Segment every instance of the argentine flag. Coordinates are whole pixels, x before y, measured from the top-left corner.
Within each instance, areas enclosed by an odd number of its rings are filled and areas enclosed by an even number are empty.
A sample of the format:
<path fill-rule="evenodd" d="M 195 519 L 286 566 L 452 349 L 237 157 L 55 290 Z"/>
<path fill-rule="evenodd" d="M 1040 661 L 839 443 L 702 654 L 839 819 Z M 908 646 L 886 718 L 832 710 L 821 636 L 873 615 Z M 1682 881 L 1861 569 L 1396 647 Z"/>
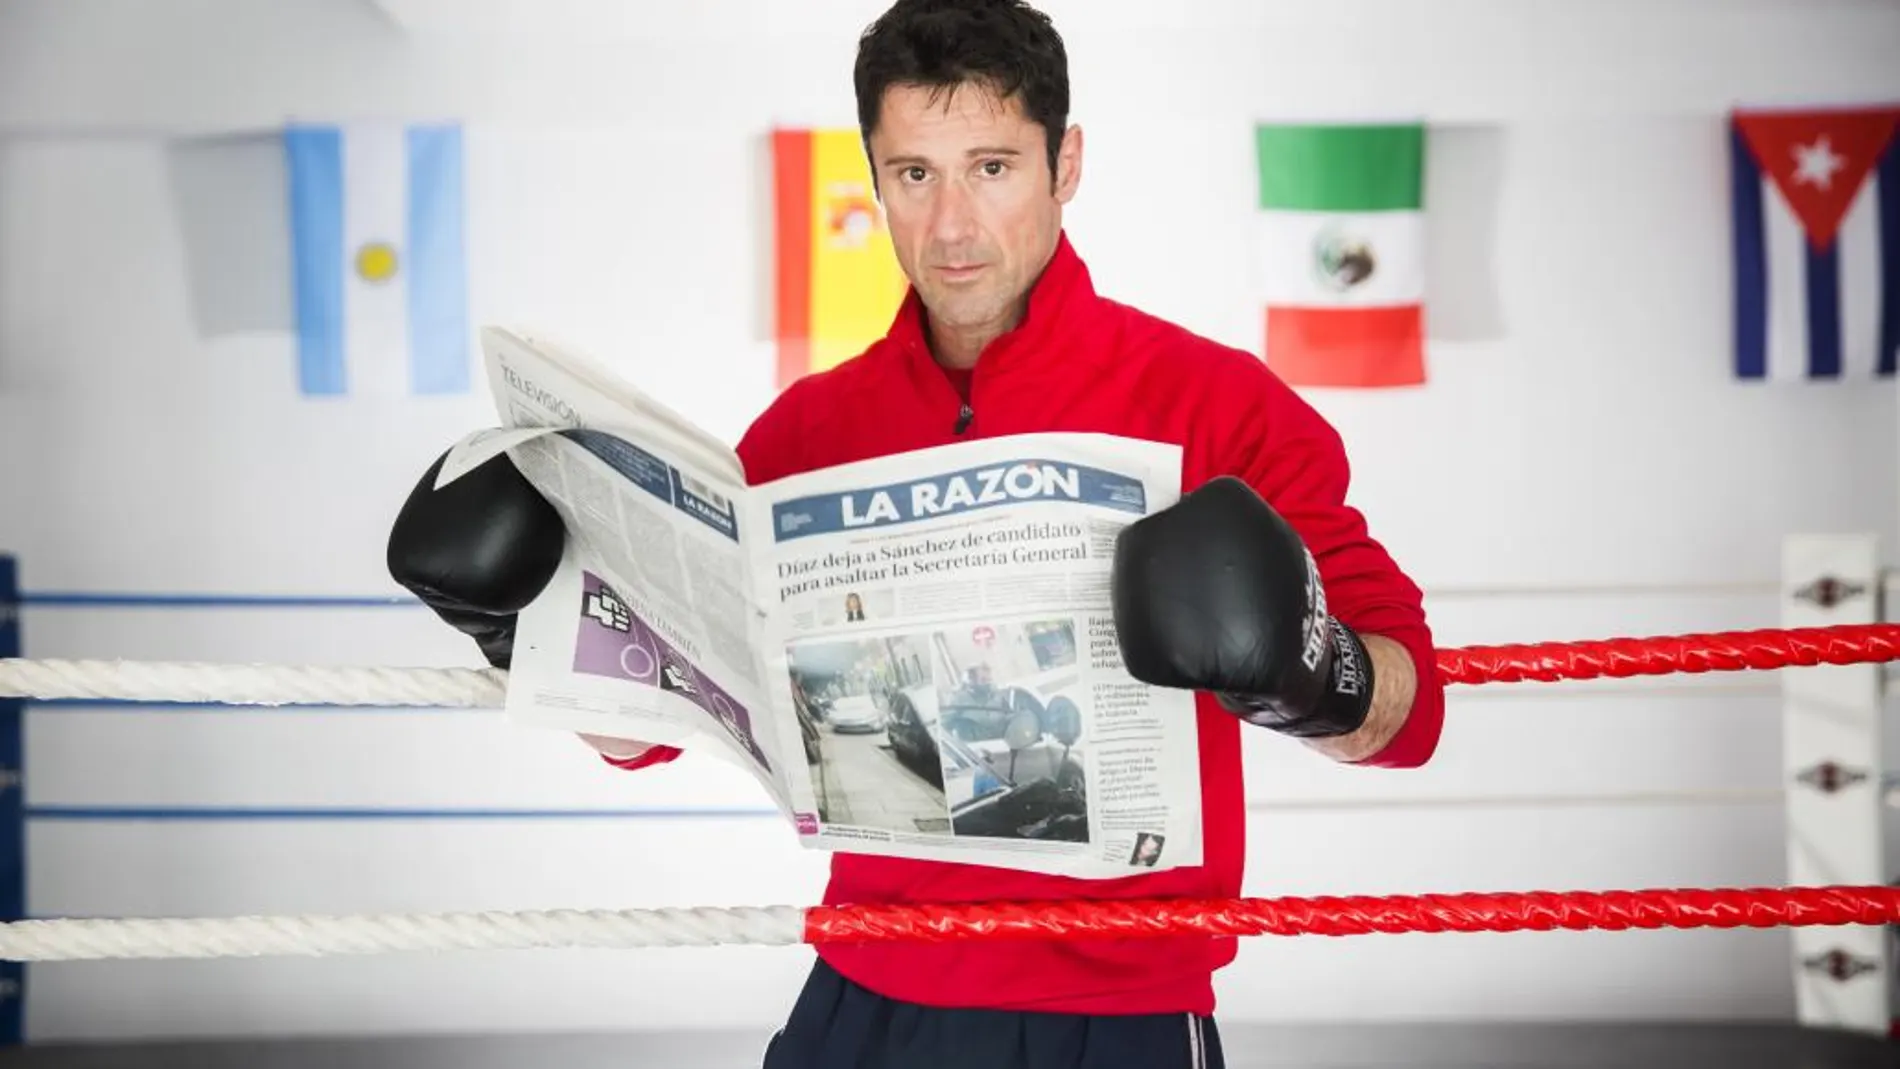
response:
<path fill-rule="evenodd" d="M 460 127 L 452 125 L 295 125 L 284 131 L 293 245 L 299 381 L 303 394 L 394 396 L 465 393 L 470 389 L 472 352 L 465 267 L 463 147 Z"/>
<path fill-rule="evenodd" d="M 1900 356 L 1900 107 L 1795 111 L 1737 111 L 1730 124 L 1735 297 L 1735 374 L 1744 380 L 1891 379 Z"/>

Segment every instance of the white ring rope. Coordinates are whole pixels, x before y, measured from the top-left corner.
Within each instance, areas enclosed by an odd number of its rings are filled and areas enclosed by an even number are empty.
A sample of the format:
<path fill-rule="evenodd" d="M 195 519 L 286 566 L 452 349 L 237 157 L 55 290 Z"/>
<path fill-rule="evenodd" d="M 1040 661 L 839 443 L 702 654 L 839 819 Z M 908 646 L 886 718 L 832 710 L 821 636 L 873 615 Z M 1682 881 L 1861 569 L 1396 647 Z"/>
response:
<path fill-rule="evenodd" d="M 235 665 L 188 662 L 139 662 L 112 660 L 13 659 L 0 659 L 0 696 L 44 699 L 94 699 L 251 705 L 324 704 L 358 706 L 429 706 L 501 708 L 504 704 L 506 672 L 491 668 Z"/>
<path fill-rule="evenodd" d="M 249 916 L 197 919 L 150 918 L 29 920 L 0 924 L 0 961 L 248 957 L 271 955 L 309 956 L 450 950 L 499 950 L 585 947 L 598 948 L 693 947 L 725 945 L 795 945 L 804 942 L 805 909 L 793 906 L 724 908 L 708 907 L 637 910 L 570 910 L 323 916 Z"/>

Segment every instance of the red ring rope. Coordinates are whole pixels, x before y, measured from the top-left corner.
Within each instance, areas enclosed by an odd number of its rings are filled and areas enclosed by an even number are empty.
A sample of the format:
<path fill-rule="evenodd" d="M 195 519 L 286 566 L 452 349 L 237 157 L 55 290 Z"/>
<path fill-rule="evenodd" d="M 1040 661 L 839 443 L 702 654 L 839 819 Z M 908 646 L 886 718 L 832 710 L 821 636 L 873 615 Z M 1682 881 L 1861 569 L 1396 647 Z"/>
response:
<path fill-rule="evenodd" d="M 1462 647 L 1437 650 L 1437 667 L 1446 683 L 1467 684 L 1597 678 L 1850 664 L 1900 659 L 1900 624 L 1860 624 L 1804 628 L 1751 630 L 1654 637 Z"/>
<path fill-rule="evenodd" d="M 1491 893 L 1217 899 L 1158 899 L 812 907 L 806 910 L 804 943 L 945 942 L 996 939 L 1120 938 L 1174 936 L 1316 935 L 1339 936 L 1381 933 L 1720 928 L 1884 924 L 1900 922 L 1900 887 L 1827 886 L 1790 888 L 1658 889 L 1636 891 Z"/>

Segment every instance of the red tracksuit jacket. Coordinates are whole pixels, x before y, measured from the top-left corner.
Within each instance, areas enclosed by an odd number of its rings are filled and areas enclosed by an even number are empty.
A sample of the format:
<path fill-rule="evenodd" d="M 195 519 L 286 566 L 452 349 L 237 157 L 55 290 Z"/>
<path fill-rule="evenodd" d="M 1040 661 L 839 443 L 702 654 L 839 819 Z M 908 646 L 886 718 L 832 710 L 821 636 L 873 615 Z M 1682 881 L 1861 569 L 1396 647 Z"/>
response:
<path fill-rule="evenodd" d="M 1182 445 L 1182 492 L 1224 473 L 1244 478 L 1296 528 L 1318 561 L 1332 614 L 1363 634 L 1387 635 L 1411 651 L 1419 671 L 1418 696 L 1403 732 L 1367 764 L 1413 768 L 1428 760 L 1439 738 L 1444 703 L 1420 591 L 1370 535 L 1361 513 L 1345 503 L 1350 470 L 1338 433 L 1257 359 L 1098 295 L 1066 235 L 1031 293 L 1024 323 L 989 346 L 968 378 L 968 399 L 928 353 L 917 294 L 910 293 L 887 335 L 853 361 L 795 382 L 753 423 L 737 448 L 752 485 L 838 464 L 981 437 L 1052 431 L 1103 432 Z M 927 1005 L 1108 1014 L 1214 1011 L 1213 972 L 1235 957 L 1234 939 L 1188 938 L 1013 943 L 821 945 L 818 953 L 844 976 L 888 997 Z M 1047 876 L 969 865 L 835 853 L 826 904 L 1240 895 L 1246 830 L 1240 732 L 1266 730 L 1241 723 L 1203 694 L 1197 696 L 1204 812 L 1204 866 L 1102 881 Z M 678 754 L 662 747 L 621 767 L 646 767 Z"/>

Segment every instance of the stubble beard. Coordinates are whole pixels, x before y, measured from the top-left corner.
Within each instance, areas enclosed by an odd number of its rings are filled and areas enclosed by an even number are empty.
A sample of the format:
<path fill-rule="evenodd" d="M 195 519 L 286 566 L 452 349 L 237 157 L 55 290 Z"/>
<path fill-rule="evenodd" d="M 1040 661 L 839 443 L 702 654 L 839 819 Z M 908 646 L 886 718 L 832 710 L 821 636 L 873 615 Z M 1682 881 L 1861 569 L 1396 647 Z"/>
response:
<path fill-rule="evenodd" d="M 1007 319 L 1014 302 L 1010 294 L 987 287 L 974 291 L 952 289 L 940 290 L 935 295 L 933 318 L 943 327 L 959 331 L 973 331 L 996 325 Z"/>

